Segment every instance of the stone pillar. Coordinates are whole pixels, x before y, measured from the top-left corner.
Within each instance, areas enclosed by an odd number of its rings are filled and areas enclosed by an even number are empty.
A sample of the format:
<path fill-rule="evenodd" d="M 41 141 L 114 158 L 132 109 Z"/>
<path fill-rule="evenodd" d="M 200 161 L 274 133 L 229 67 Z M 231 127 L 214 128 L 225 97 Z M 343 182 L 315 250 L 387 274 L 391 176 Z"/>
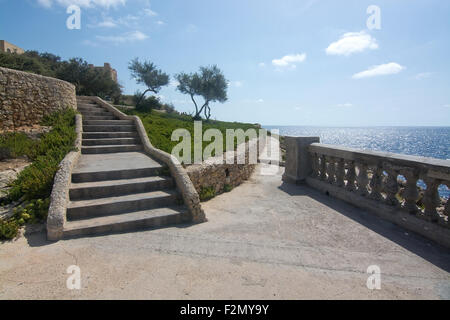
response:
<path fill-rule="evenodd" d="M 307 177 L 311 174 L 312 170 L 312 166 L 311 159 L 308 149 L 309 145 L 313 143 L 320 143 L 320 137 L 292 137 L 286 136 L 285 139 L 286 148 L 285 171 L 282 178 L 283 182 L 298 184 L 303 183 Z"/>

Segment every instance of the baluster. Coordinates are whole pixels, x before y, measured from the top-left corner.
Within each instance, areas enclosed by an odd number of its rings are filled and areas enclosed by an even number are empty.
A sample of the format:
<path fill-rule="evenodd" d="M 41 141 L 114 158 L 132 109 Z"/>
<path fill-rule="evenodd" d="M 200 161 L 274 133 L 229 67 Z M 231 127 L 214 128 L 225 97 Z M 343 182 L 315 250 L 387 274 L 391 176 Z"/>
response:
<path fill-rule="evenodd" d="M 440 203 L 440 198 L 438 192 L 439 180 L 432 178 L 425 178 L 425 182 L 427 186 L 423 199 L 423 203 L 425 207 L 424 214 L 426 218 L 432 221 L 436 221 L 439 219 L 439 215 L 436 209 Z"/>
<path fill-rule="evenodd" d="M 343 158 L 339 158 L 337 162 L 336 171 L 336 182 L 337 186 L 342 187 L 346 186 L 345 185 L 344 176 L 345 178 L 345 161 Z"/>
<path fill-rule="evenodd" d="M 330 184 L 334 184 L 335 182 L 335 170 L 335 158 L 330 156 L 329 158 L 328 156 L 328 178 L 327 180 Z"/>
<path fill-rule="evenodd" d="M 398 182 L 397 179 L 398 173 L 394 170 L 390 168 L 385 171 L 389 174 L 388 175 L 385 188 L 387 196 L 386 199 L 386 203 L 393 206 L 398 206 L 399 202 L 396 196 L 399 190 Z"/>
<path fill-rule="evenodd" d="M 367 173 L 367 164 L 366 164 L 362 162 L 358 162 L 357 164 L 359 171 L 357 178 L 358 192 L 360 195 L 364 196 L 368 195 L 368 191 L 367 186 L 369 181 Z"/>
<path fill-rule="evenodd" d="M 449 224 L 450 222 L 450 198 L 448 198 L 444 209 L 444 216 L 445 214 L 448 218 L 449 217 L 447 221 L 448 221 Z M 446 182 L 445 184 L 450 190 L 450 182 Z"/>
<path fill-rule="evenodd" d="M 370 185 L 371 189 L 370 198 L 377 201 L 381 200 L 382 198 L 381 192 L 382 188 L 382 176 L 383 172 L 382 168 L 380 164 L 376 164 L 378 165 L 373 169 L 372 173 L 372 177 L 370 181 Z"/>
<path fill-rule="evenodd" d="M 326 163 L 326 159 L 325 155 L 321 155 L 320 158 L 320 179 L 324 181 L 325 181 L 327 177 L 326 174 L 326 167 L 327 169 Z"/>
<path fill-rule="evenodd" d="M 405 200 L 404 207 L 405 210 L 412 214 L 418 213 L 418 208 L 416 204 L 419 194 L 417 186 L 418 174 L 415 170 L 411 169 L 407 170 L 403 173 L 406 179 L 406 186 L 404 191 L 403 196 Z"/>
<path fill-rule="evenodd" d="M 352 192 L 356 190 L 355 181 L 356 176 L 355 167 L 355 162 L 353 161 L 349 161 L 348 163 L 348 167 L 346 177 L 347 182 L 346 186 L 346 190 L 351 191 L 353 191 Z"/>
<path fill-rule="evenodd" d="M 319 176 L 319 155 L 318 157 L 317 153 L 311 153 L 311 158 L 312 172 L 311 176 L 314 178 L 318 178 Z"/>

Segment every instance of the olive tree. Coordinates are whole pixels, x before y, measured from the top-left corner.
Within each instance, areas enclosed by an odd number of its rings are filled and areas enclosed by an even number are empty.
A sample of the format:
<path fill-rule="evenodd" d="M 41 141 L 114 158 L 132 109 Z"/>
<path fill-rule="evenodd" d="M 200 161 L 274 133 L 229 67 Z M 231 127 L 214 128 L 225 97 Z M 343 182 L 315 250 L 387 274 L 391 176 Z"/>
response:
<path fill-rule="evenodd" d="M 177 89 L 182 93 L 190 95 L 191 99 L 195 106 L 195 114 L 194 119 L 200 119 L 202 111 L 208 121 L 211 115 L 210 103 L 218 101 L 222 103 L 227 101 L 227 93 L 228 83 L 220 69 L 215 64 L 214 66 L 200 67 L 199 73 L 190 73 L 192 74 L 180 73 L 175 76 L 179 83 Z M 195 97 L 199 96 L 203 98 L 204 102 L 200 109 Z"/>
<path fill-rule="evenodd" d="M 151 92 L 157 95 L 161 88 L 169 83 L 169 76 L 161 70 L 157 69 L 156 65 L 149 61 L 140 62 L 138 58 L 134 58 L 129 64 L 129 69 L 131 72 L 131 76 L 135 79 L 138 84 L 144 84 L 147 88 L 141 95 L 137 101 L 136 107 L 144 97 L 146 93 Z"/>

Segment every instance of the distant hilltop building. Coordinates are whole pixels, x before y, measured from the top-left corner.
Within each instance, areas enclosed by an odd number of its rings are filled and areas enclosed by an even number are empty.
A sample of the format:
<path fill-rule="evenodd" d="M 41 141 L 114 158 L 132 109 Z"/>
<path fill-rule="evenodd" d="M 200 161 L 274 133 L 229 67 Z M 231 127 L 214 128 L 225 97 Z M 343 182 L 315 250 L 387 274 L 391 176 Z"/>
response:
<path fill-rule="evenodd" d="M 10 53 L 23 54 L 25 51 L 21 48 L 8 42 L 5 40 L 0 40 L 0 52 Z"/>
<path fill-rule="evenodd" d="M 104 63 L 104 66 L 95 66 L 91 64 L 89 65 L 91 68 L 102 69 L 106 71 L 110 74 L 112 81 L 113 79 L 116 83 L 118 82 L 117 71 L 111 67 L 112 66 L 108 63 Z"/>

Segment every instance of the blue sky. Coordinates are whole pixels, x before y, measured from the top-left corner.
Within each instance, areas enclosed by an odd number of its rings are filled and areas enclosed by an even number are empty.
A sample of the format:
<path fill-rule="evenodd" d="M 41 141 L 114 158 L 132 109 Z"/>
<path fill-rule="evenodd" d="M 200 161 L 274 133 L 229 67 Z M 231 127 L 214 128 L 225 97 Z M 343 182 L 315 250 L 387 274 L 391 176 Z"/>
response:
<path fill-rule="evenodd" d="M 136 57 L 150 60 L 172 76 L 179 71 L 194 72 L 202 65 L 218 64 L 230 82 L 229 99 L 225 104 L 212 104 L 212 117 L 222 120 L 253 122 L 269 125 L 313 125 L 317 126 L 450 125 L 450 1 L 434 0 L 398 0 L 394 1 L 332 0 L 165 0 L 0 0 L 0 37 L 25 49 L 51 52 L 64 58 L 81 57 L 99 66 L 108 61 L 117 69 L 120 82 L 127 94 L 141 88 L 131 79 L 127 67 L 130 60 Z M 187 96 L 177 93 L 173 84 L 160 92 L 163 99 L 174 104 L 177 110 L 191 112 L 194 108 Z M 81 6 L 81 30 L 70 30 L 65 26 L 68 15 L 65 10 L 70 3 Z M 371 4 L 380 7 L 381 29 L 368 29 L 366 22 L 370 15 L 366 11 Z"/>

